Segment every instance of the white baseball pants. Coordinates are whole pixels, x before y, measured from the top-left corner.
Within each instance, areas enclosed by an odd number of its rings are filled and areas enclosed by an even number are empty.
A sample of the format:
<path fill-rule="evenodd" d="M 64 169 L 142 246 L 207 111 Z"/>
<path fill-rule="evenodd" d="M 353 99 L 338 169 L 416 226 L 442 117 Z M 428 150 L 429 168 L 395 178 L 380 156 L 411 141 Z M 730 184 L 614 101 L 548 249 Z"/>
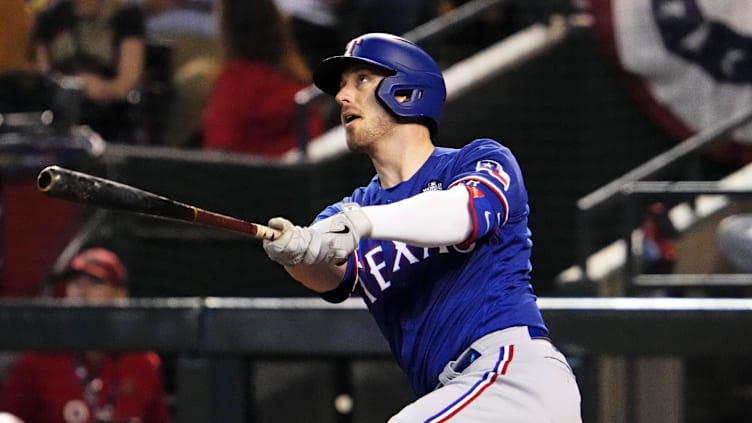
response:
<path fill-rule="evenodd" d="M 546 339 L 531 338 L 527 327 L 513 327 L 486 335 L 475 342 L 457 360 L 449 362 L 439 378 L 440 382 L 437 389 L 408 405 L 390 419 L 388 423 L 559 423 L 581 423 L 580 393 L 574 375 L 563 354 Z"/>

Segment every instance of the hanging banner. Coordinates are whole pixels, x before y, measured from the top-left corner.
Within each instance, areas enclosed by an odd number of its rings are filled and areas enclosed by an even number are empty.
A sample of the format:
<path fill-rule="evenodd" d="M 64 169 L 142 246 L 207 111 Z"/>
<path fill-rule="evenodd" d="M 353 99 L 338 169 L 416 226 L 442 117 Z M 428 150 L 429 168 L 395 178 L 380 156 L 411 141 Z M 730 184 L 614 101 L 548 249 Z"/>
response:
<path fill-rule="evenodd" d="M 595 22 L 594 27 L 599 43 L 613 61 L 626 83 L 631 94 L 655 122 L 677 140 L 683 140 L 728 118 L 752 106 L 752 0 L 591 0 L 591 6 Z M 725 142 L 712 148 L 709 154 L 723 160 L 740 164 L 752 162 L 752 123 L 733 132 Z"/>

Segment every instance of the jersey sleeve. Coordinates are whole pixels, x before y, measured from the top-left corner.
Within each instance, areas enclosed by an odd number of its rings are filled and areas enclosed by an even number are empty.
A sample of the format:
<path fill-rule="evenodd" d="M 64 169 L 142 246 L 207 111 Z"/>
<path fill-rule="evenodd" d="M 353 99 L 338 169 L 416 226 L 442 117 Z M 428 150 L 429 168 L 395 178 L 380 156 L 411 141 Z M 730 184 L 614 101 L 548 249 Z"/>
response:
<path fill-rule="evenodd" d="M 365 200 L 366 192 L 366 187 L 360 187 L 355 190 L 351 196 L 344 197 L 342 200 L 327 207 L 318 214 L 312 223 L 314 223 L 339 213 L 342 209 L 342 205 L 348 203 L 357 203 L 362 206 L 366 206 L 370 204 Z"/>
<path fill-rule="evenodd" d="M 519 166 L 510 150 L 493 140 L 487 139 L 481 139 L 473 142 L 464 147 L 456 163 L 455 176 L 448 187 L 464 185 L 469 192 L 468 207 L 472 221 L 473 229 L 470 238 L 462 244 L 468 245 L 499 227 L 503 226 L 511 219 L 516 219 L 527 214 L 527 193 Z"/>
<path fill-rule="evenodd" d="M 357 250 L 352 253 L 348 259 L 345 274 L 339 285 L 335 289 L 320 294 L 321 298 L 330 303 L 341 303 L 351 296 L 355 289 L 358 278 L 358 267 Z"/>

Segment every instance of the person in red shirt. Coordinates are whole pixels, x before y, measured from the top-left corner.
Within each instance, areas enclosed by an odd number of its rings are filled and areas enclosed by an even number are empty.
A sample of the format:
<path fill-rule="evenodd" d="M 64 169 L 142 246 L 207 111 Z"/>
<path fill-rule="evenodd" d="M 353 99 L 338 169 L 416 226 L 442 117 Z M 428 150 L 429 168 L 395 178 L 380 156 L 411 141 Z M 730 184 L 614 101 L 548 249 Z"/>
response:
<path fill-rule="evenodd" d="M 114 422 L 167 423 L 171 420 L 167 405 L 160 357 L 154 352 L 109 353 L 89 351 L 79 353 L 57 352 L 29 352 L 21 354 L 6 372 L 0 391 L 0 415 L 11 420 L 13 415 L 25 423 L 75 423 Z M 65 272 L 56 279 L 64 297 L 99 304 L 127 297 L 127 271 L 115 252 L 101 248 L 91 248 L 80 253 L 71 260 Z"/>
<path fill-rule="evenodd" d="M 225 61 L 214 85 L 203 114 L 203 148 L 231 151 L 277 159 L 297 149 L 298 143 L 296 134 L 294 97 L 297 92 L 310 84 L 311 74 L 297 48 L 285 21 L 272 0 L 222 0 L 218 5 L 220 36 Z M 309 137 L 318 136 L 323 130 L 323 122 L 318 113 L 314 113 L 308 123 Z"/>

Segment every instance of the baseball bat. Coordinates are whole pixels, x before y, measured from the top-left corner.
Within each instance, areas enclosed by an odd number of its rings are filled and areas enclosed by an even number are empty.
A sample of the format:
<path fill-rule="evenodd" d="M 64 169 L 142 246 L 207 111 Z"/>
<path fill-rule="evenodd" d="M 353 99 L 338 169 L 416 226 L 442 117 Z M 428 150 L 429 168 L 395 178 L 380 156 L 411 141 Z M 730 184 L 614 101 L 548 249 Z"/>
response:
<path fill-rule="evenodd" d="M 280 236 L 280 232 L 270 227 L 209 211 L 124 184 L 107 179 L 55 166 L 49 166 L 40 171 L 37 178 L 37 186 L 40 191 L 49 196 L 69 201 L 121 211 L 132 212 L 150 216 L 201 224 L 206 226 L 225 229 L 250 235 L 258 239 L 275 240 Z"/>

